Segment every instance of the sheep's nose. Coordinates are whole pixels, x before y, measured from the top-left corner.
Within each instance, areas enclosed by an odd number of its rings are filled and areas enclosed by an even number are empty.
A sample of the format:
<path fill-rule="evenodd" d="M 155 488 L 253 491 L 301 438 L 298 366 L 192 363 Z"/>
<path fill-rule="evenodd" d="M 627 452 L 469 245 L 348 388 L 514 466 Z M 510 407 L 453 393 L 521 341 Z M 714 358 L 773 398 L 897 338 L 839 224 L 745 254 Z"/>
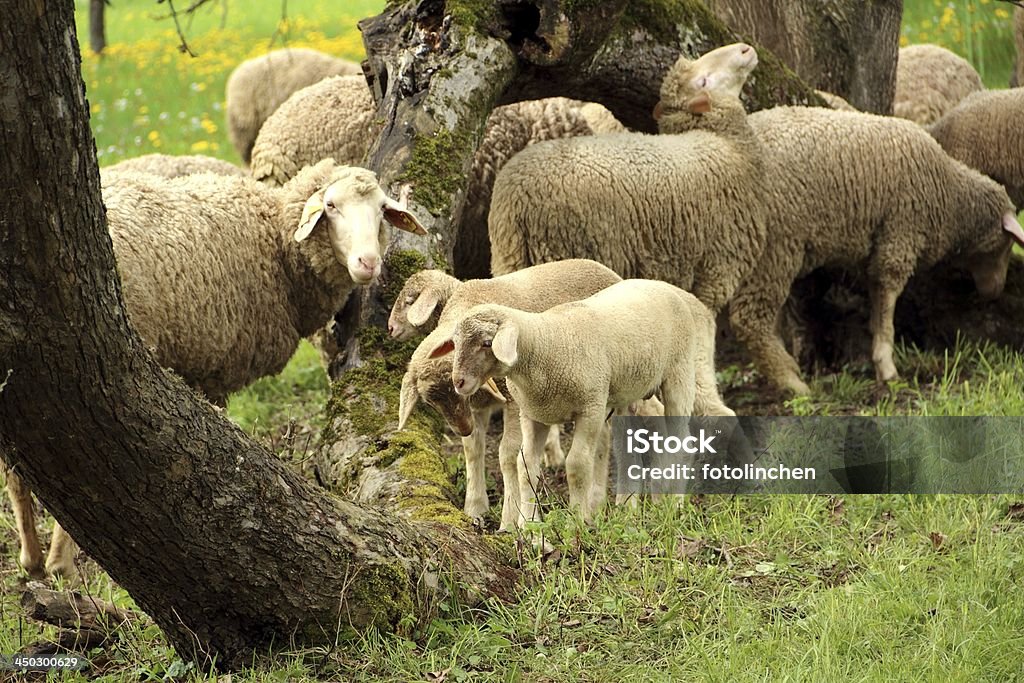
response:
<path fill-rule="evenodd" d="M 751 47 L 748 45 L 744 45 L 741 49 L 741 54 L 746 54 L 750 51 Z"/>
<path fill-rule="evenodd" d="M 378 263 L 379 259 L 375 256 L 359 256 L 358 261 L 359 265 L 369 271 L 373 271 L 376 267 Z"/>
<path fill-rule="evenodd" d="M 462 389 L 465 385 L 466 381 L 463 377 L 463 379 L 459 379 L 454 382 L 456 389 Z"/>
<path fill-rule="evenodd" d="M 395 332 L 394 327 L 390 322 L 387 327 L 389 335 L 394 336 Z"/>

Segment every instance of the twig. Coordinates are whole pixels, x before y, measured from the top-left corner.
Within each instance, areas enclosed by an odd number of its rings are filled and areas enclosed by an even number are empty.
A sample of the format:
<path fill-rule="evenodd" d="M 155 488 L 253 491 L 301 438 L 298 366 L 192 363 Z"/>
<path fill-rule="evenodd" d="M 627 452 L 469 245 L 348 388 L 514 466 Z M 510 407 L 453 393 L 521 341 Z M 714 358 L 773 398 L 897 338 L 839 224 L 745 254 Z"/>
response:
<path fill-rule="evenodd" d="M 178 12 L 174 9 L 173 0 L 166 0 L 170 9 L 175 25 L 175 27 L 181 43 L 179 47 L 179 51 L 186 53 L 191 57 L 195 58 L 197 56 L 189 47 L 185 36 L 180 24 L 178 16 Z M 196 0 L 195 6 L 209 1 L 211 0 Z"/>
<path fill-rule="evenodd" d="M 1023 9 L 1024 9 L 1024 0 L 999 0 Z"/>

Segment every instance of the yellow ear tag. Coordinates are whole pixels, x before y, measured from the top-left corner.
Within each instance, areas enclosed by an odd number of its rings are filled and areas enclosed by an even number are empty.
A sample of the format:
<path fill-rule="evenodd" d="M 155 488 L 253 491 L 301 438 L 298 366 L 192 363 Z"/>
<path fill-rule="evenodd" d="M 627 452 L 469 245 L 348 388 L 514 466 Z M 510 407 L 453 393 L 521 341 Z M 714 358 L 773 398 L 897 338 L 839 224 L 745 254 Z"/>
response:
<path fill-rule="evenodd" d="M 300 242 L 308 237 L 322 215 L 324 210 L 322 195 L 318 193 L 310 197 L 306 202 L 300 220 L 299 225 L 294 235 L 295 242 Z"/>

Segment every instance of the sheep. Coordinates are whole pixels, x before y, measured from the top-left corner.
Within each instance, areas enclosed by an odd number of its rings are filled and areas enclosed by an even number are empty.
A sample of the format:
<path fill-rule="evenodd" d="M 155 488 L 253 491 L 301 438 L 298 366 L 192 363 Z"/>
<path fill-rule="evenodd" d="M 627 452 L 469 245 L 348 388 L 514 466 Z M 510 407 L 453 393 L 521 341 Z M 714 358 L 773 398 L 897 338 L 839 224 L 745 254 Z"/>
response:
<path fill-rule="evenodd" d="M 542 312 L 528 312 L 490 303 L 473 307 L 461 318 L 452 336 L 430 352 L 433 358 L 453 353 L 451 380 L 459 396 L 470 397 L 490 378 L 506 378 L 509 393 L 520 408 L 524 466 L 519 471 L 521 499 L 520 523 L 537 519 L 536 489 L 540 456 L 549 426 L 574 421 L 574 437 L 566 462 L 571 506 L 589 523 L 595 511 L 595 475 L 606 469 L 602 450 L 597 447 L 610 408 L 623 415 L 635 403 L 660 392 L 675 434 L 686 430 L 689 416 L 708 413 L 733 414 L 718 398 L 713 367 L 702 355 L 713 351 L 715 324 L 711 311 L 689 293 L 664 282 L 648 280 L 625 280 L 610 286 L 583 300 L 559 305 Z"/>
<path fill-rule="evenodd" d="M 102 174 L 107 177 L 114 173 L 146 173 L 166 178 L 173 178 L 205 172 L 228 176 L 248 176 L 245 170 L 229 162 L 217 158 L 200 155 L 190 155 L 178 156 L 162 154 L 148 154 L 124 160 L 101 169 Z"/>
<path fill-rule="evenodd" d="M 1014 37 L 1016 48 L 1016 54 L 1015 69 L 1010 82 L 1010 87 L 1024 87 L 1024 7 L 1017 7 L 1014 12 Z"/>
<path fill-rule="evenodd" d="M 326 80 L 298 91 L 265 122 L 253 148 L 251 166 L 253 178 L 274 185 L 284 184 L 300 167 L 330 156 L 344 163 L 359 164 L 380 131 L 375 104 L 363 78 L 340 77 Z M 453 252 L 454 273 L 463 278 L 489 277 L 490 251 L 487 233 L 487 219 L 494 178 L 509 158 L 530 144 L 544 140 L 593 134 L 582 108 L 585 104 L 562 98 L 549 99 L 520 102 L 496 108 L 489 116 L 483 137 L 472 162 L 463 213 L 455 238 Z M 614 127 L 615 118 L 600 105 L 595 104 L 586 110 L 597 126 Z"/>
<path fill-rule="evenodd" d="M 603 134 L 627 132 L 628 129 L 604 106 L 600 104 L 592 102 L 578 102 L 577 104 L 580 113 L 586 121 L 593 134 L 598 135 Z"/>
<path fill-rule="evenodd" d="M 1004 186 L 1018 210 L 1024 209 L 1024 87 L 1006 90 L 988 90 L 972 94 L 928 129 L 931 134 L 949 155 L 992 178 Z"/>
<path fill-rule="evenodd" d="M 901 48 L 899 54 L 893 107 L 895 116 L 913 121 L 923 126 L 931 124 L 969 95 L 984 88 L 981 77 L 969 62 L 945 48 L 931 44 L 920 44 Z"/>
<path fill-rule="evenodd" d="M 500 529 L 512 530 L 518 517 L 518 480 L 516 459 L 520 440 L 518 412 L 514 404 L 508 404 L 498 388 L 489 386 L 467 398 L 456 394 L 451 382 L 451 358 L 430 359 L 428 354 L 450 335 L 452 326 L 467 310 L 480 303 L 500 303 L 528 311 L 542 311 L 552 306 L 586 297 L 620 280 L 619 276 L 601 264 L 585 260 L 569 260 L 537 266 L 494 279 L 459 281 L 438 271 L 423 271 L 410 277 L 396 301 L 391 318 L 395 318 L 395 310 L 406 310 L 411 318 L 427 320 L 437 308 L 443 306 L 437 325 L 412 355 L 400 392 L 399 429 L 404 428 L 420 399 L 441 413 L 452 429 L 462 435 L 467 475 L 467 490 L 464 511 L 470 518 L 481 519 L 488 509 L 484 465 L 484 447 L 487 428 L 493 410 L 504 406 L 504 431 L 499 449 L 499 458 L 505 490 Z M 555 427 L 548 430 L 544 451 L 549 465 L 564 462 L 558 438 L 559 430 Z M 393 337 L 399 331 L 389 324 Z M 424 282 L 435 285 L 423 287 Z"/>
<path fill-rule="evenodd" d="M 387 326 L 390 336 L 399 341 L 406 341 L 417 335 L 424 335 L 436 328 L 439 315 L 448 301 L 462 282 L 456 278 L 440 270 L 422 270 L 413 274 L 406 280 L 391 309 Z"/>
<path fill-rule="evenodd" d="M 371 143 L 381 131 L 381 124 L 376 117 L 376 106 L 363 76 L 337 76 L 322 80 L 297 91 L 283 103 L 266 119 L 252 147 L 251 162 L 251 177 L 274 186 L 283 185 L 303 167 L 329 157 L 345 164 L 361 164 Z"/>
<path fill-rule="evenodd" d="M 330 76 L 360 74 L 362 68 L 354 62 L 337 58 L 309 48 L 285 48 L 245 61 L 233 70 L 226 83 L 226 115 L 229 137 L 244 162 L 249 164 L 253 144 L 261 127 L 268 117 L 294 92 Z"/>
<path fill-rule="evenodd" d="M 528 147 L 510 160 L 496 178 L 489 221 L 493 273 L 498 276 L 530 265 L 565 258 L 592 258 L 629 277 L 657 277 L 692 291 L 716 313 L 726 304 L 739 281 L 753 267 L 764 244 L 765 220 L 762 209 L 763 163 L 761 146 L 750 128 L 737 92 L 757 61 L 756 51 L 743 44 L 718 49 L 694 62 L 681 58 L 663 83 L 660 107 L 655 113 L 666 127 L 699 129 L 676 135 L 613 134 L 542 142 Z"/>
<path fill-rule="evenodd" d="M 818 90 L 814 91 L 833 109 L 847 111 L 859 111 L 841 96 L 826 91 Z"/>
<path fill-rule="evenodd" d="M 822 266 L 842 267 L 867 274 L 871 300 L 872 356 L 880 382 L 898 376 L 892 357 L 894 341 L 893 316 L 896 299 L 915 270 L 927 268 L 944 259 L 953 258 L 969 268 L 982 295 L 994 298 L 1002 292 L 1013 237 L 1024 240 L 1008 195 L 1000 186 L 948 156 L 922 127 L 901 119 L 807 107 L 781 107 L 754 113 L 748 119 L 763 144 L 768 165 L 765 174 L 769 221 L 768 238 L 758 266 L 737 289 L 730 307 L 730 320 L 738 338 L 746 345 L 760 371 L 777 386 L 802 395 L 809 392 L 792 357 L 786 352 L 775 330 L 776 319 L 796 278 Z"/>
<path fill-rule="evenodd" d="M 266 374 L 280 372 L 292 355 L 300 339 L 324 324 L 343 304 L 354 286 L 371 282 L 379 274 L 385 238 L 382 220 L 404 230 L 426 234 L 414 216 L 382 191 L 374 174 L 368 170 L 337 165 L 330 158 L 304 170 L 281 189 L 269 188 L 249 178 L 199 174 L 169 180 L 146 174 L 119 174 L 117 181 L 102 190 L 125 303 L 131 321 L 160 364 L 170 368 L 216 404 L 224 405 L 227 394 Z M 23 566 L 38 568 L 38 541 L 22 537 Z M 48 567 L 66 572 L 73 566 L 69 550 L 52 549 Z M 54 543 L 63 538 L 55 530 Z M 28 496 L 18 495 L 17 506 Z"/>

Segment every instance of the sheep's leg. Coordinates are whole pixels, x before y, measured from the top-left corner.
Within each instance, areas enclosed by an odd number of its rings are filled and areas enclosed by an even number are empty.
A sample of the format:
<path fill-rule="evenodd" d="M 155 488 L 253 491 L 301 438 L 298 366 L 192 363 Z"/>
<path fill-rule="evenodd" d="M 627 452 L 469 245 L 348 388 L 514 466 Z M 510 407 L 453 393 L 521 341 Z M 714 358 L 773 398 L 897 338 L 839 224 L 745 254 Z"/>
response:
<path fill-rule="evenodd" d="M 466 465 L 466 494 L 464 508 L 465 514 L 476 521 L 483 518 L 489 509 L 486 487 L 485 452 L 486 433 L 489 425 L 490 410 L 483 410 L 473 409 L 472 413 L 474 424 L 473 432 L 470 436 L 462 438 L 462 442 Z"/>
<path fill-rule="evenodd" d="M 590 502 L 594 475 L 596 453 L 600 446 L 604 424 L 604 414 L 590 416 L 582 416 L 576 419 L 572 444 L 566 459 L 566 471 L 568 484 L 570 508 L 580 514 L 585 523 L 590 523 L 592 519 Z"/>
<path fill-rule="evenodd" d="M 75 577 L 75 570 L 74 557 L 78 546 L 59 523 L 55 523 L 49 552 L 46 562 L 46 572 L 54 576 Z"/>
<path fill-rule="evenodd" d="M 500 530 L 505 531 L 513 531 L 520 517 L 521 500 L 518 463 L 519 457 L 519 452 L 523 442 L 518 407 L 513 403 L 507 403 L 504 408 L 503 431 L 498 453 L 503 482 L 504 491 L 502 507 Z"/>
<path fill-rule="evenodd" d="M 738 289 L 730 305 L 730 322 L 738 338 L 747 348 L 760 372 L 771 382 L 782 389 L 802 396 L 811 393 L 808 385 L 802 381 L 798 364 L 787 351 L 777 332 L 777 317 L 788 296 L 791 285 L 799 273 L 800 265 L 798 259 L 782 260 L 766 256 L 763 277 L 760 270 L 756 271 Z"/>
<path fill-rule="evenodd" d="M 873 284 L 871 292 L 871 330 L 873 337 L 872 359 L 876 370 L 876 378 L 882 382 L 890 381 L 898 378 L 898 372 L 894 363 L 893 356 L 895 339 L 894 316 L 896 302 L 903 288 L 902 284 L 895 286 L 891 284 Z"/>
<path fill-rule="evenodd" d="M 20 544 L 20 564 L 29 575 L 34 578 L 43 578 L 43 556 L 35 524 L 33 503 L 30 489 L 26 486 L 21 478 L 10 468 L 7 472 L 7 489 L 14 513 Z"/>
<path fill-rule="evenodd" d="M 547 438 L 548 426 L 522 415 L 520 421 L 522 433 L 522 456 L 517 462 L 520 493 L 520 524 L 539 520 L 539 505 L 538 500 L 543 449 Z"/>
<path fill-rule="evenodd" d="M 561 429 L 560 425 L 552 425 L 549 429 L 547 440 L 545 444 L 544 458 L 545 466 L 549 468 L 564 468 L 566 458 L 561 445 L 560 438 Z"/>
<path fill-rule="evenodd" d="M 589 498 L 589 507 L 591 516 L 596 515 L 606 502 L 609 476 L 610 449 L 611 443 L 611 429 L 610 424 L 606 422 L 601 431 L 594 457 L 591 488 Z"/>

